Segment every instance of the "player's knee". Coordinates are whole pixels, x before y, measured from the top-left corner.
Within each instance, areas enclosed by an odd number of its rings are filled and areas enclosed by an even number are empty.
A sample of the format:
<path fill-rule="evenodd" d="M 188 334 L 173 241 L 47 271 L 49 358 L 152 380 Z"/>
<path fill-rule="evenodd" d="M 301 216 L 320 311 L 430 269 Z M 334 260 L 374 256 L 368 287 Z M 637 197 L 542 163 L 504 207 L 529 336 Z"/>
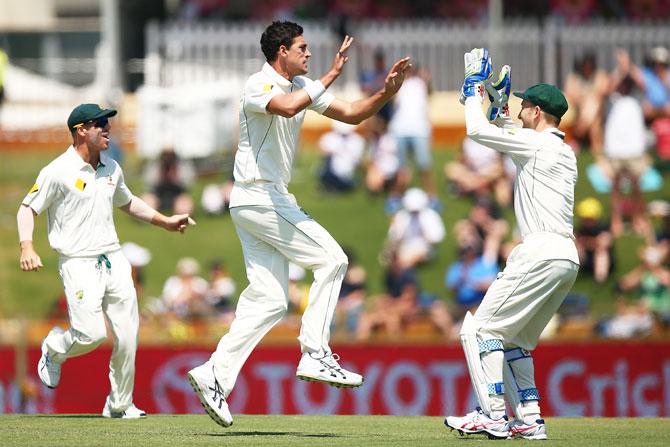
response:
<path fill-rule="evenodd" d="M 340 249 L 329 253 L 325 256 L 320 264 L 316 266 L 315 270 L 322 270 L 322 272 L 328 272 L 328 274 L 336 274 L 341 271 L 343 275 L 348 266 L 348 259 L 345 253 Z"/>
<path fill-rule="evenodd" d="M 107 336 L 106 329 L 104 325 L 100 326 L 92 326 L 87 328 L 83 331 L 78 331 L 78 335 L 79 343 L 93 347 L 97 347 L 105 340 Z"/>
<path fill-rule="evenodd" d="M 344 251 L 340 249 L 340 250 L 336 251 L 332 256 L 332 260 L 330 262 L 331 268 L 338 270 L 342 269 L 344 272 L 348 266 L 348 258 Z"/>
<path fill-rule="evenodd" d="M 272 303 L 272 305 L 268 307 L 268 312 L 277 318 L 282 318 L 285 314 L 287 312 L 288 306 L 288 302 L 286 301 L 277 301 Z"/>

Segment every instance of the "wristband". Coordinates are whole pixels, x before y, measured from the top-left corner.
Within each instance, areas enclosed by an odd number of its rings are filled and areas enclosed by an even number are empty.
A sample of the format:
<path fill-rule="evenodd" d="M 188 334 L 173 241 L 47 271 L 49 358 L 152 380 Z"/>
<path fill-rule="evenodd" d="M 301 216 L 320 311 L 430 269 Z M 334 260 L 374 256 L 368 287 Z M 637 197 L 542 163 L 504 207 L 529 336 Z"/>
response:
<path fill-rule="evenodd" d="M 304 89 L 310 98 L 313 104 L 326 90 L 326 89 L 321 81 L 317 80 L 304 86 Z"/>

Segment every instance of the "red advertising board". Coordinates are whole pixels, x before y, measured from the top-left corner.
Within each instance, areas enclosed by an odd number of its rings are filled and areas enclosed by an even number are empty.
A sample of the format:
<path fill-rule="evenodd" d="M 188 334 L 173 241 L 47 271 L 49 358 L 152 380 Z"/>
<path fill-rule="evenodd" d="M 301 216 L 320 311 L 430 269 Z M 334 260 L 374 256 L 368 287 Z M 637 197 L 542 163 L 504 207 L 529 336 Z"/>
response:
<path fill-rule="evenodd" d="M 362 414 L 429 415 L 461 414 L 471 410 L 475 405 L 466 367 L 460 347 L 456 345 L 404 346 L 344 346 L 336 350 L 341 356 L 343 366 L 365 374 L 365 384 L 357 390 L 346 390 L 295 380 L 295 369 L 299 355 L 298 347 L 261 346 L 254 351 L 243 369 L 229 401 L 233 414 Z M 540 390 L 543 414 L 547 416 L 670 416 L 670 343 L 647 343 L 614 342 L 599 344 L 544 344 L 534 352 L 537 385 Z M 82 357 L 71 359 L 64 364 L 61 382 L 57 389 L 49 390 L 40 383 L 34 370 L 40 353 L 37 348 L 29 350 L 29 385 L 23 384 L 29 398 L 23 400 L 14 379 L 14 352 L 8 348 L 0 348 L 0 412 L 79 413 L 100 413 L 109 389 L 108 372 L 109 347 L 103 347 Z M 209 353 L 208 349 L 141 347 L 138 353 L 135 386 L 135 403 L 150 413 L 192 413 L 203 411 L 185 376 L 187 370 L 207 360 Z"/>

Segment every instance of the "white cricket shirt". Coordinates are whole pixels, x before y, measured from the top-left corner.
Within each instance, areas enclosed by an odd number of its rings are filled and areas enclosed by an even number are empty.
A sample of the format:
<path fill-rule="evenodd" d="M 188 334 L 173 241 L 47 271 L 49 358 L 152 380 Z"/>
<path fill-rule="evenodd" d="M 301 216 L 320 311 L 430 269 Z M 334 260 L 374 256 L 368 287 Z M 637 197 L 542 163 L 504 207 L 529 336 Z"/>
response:
<path fill-rule="evenodd" d="M 269 113 L 266 108 L 271 99 L 277 95 L 291 93 L 313 82 L 309 78 L 302 76 L 295 76 L 292 82 L 278 74 L 269 64 L 265 62 L 261 71 L 252 75 L 246 82 L 240 104 L 240 140 L 235 158 L 234 169 L 235 186 L 231 195 L 231 207 L 245 205 L 271 205 L 272 201 L 266 189 L 277 187 L 284 192 L 291 178 L 292 166 L 306 109 L 300 111 L 292 119 Z M 325 92 L 306 108 L 321 114 L 328 108 L 334 99 L 332 94 Z"/>
<path fill-rule="evenodd" d="M 644 155 L 646 149 L 645 144 L 645 132 L 644 115 L 640 102 L 635 98 L 631 96 L 621 96 L 619 93 L 612 95 L 612 106 L 605 122 L 604 139 L 604 152 L 607 157 L 613 159 L 627 159 L 636 158 Z"/>
<path fill-rule="evenodd" d="M 429 99 L 428 87 L 425 81 L 418 76 L 413 76 L 404 80 L 403 84 L 397 93 L 394 100 L 394 110 L 393 115 L 389 124 L 389 129 L 392 134 L 398 136 L 430 137 L 432 128 L 428 113 L 429 105 L 428 101 Z"/>
<path fill-rule="evenodd" d="M 576 158 L 571 148 L 563 142 L 563 133 L 557 129 L 553 128 L 538 132 L 534 130 L 515 127 L 511 119 L 499 117 L 496 121 L 501 127 L 489 123 L 482 110 L 482 101 L 476 97 L 469 97 L 465 104 L 465 111 L 467 134 L 475 141 L 511 157 L 516 167 L 516 177 L 514 187 L 514 204 L 516 220 L 524 242 L 531 239 L 535 241 L 543 238 L 546 242 L 537 253 L 538 259 L 567 259 L 579 264 L 574 244 L 573 225 L 574 190 L 578 176 Z"/>
<path fill-rule="evenodd" d="M 117 162 L 104 154 L 100 153 L 100 163 L 96 170 L 82 159 L 71 145 L 67 151 L 55 159 L 41 170 L 35 184 L 22 202 L 38 214 L 46 210 L 47 216 L 48 239 L 51 247 L 59 253 L 69 257 L 93 256 L 120 249 L 119 243 L 113 220 L 113 208 L 123 206 L 130 202 L 132 194 L 125 184 L 122 171 Z"/>

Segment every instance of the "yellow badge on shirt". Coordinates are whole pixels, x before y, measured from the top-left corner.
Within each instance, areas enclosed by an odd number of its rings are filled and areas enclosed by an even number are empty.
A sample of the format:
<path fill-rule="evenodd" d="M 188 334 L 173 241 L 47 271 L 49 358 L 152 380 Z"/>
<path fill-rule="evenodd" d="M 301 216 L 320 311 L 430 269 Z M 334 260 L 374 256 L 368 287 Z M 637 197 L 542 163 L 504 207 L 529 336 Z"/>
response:
<path fill-rule="evenodd" d="M 78 178 L 75 184 L 75 187 L 81 191 L 83 191 L 84 190 L 86 186 L 86 182 Z"/>
<path fill-rule="evenodd" d="M 264 92 L 267 93 L 271 91 L 273 87 L 273 85 L 271 84 L 264 84 L 263 89 Z"/>
<path fill-rule="evenodd" d="M 30 194 L 37 192 L 39 188 L 37 183 L 35 183 L 30 190 L 29 193 Z"/>

